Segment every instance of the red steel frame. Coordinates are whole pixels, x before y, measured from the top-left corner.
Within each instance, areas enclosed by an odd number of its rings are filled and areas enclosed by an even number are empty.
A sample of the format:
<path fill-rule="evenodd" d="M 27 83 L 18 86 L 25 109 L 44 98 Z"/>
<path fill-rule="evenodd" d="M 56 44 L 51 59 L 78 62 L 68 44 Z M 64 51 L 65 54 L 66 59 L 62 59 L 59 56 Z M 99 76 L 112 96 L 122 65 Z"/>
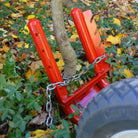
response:
<path fill-rule="evenodd" d="M 54 89 L 57 98 L 62 108 L 66 115 L 68 115 L 75 112 L 71 105 L 76 103 L 74 102 L 76 102 L 80 104 L 84 107 L 86 107 L 89 101 L 103 88 L 109 85 L 105 78 L 106 74 L 106 73 L 110 68 L 109 64 L 107 64 L 103 59 L 101 62 L 95 65 L 95 70 L 96 76 L 92 78 L 92 79 L 82 86 L 75 91 L 74 91 L 72 96 L 68 96 L 68 93 L 66 87 L 59 87 L 58 84 L 55 90 Z M 95 58 L 104 54 L 105 52 L 103 44 L 101 43 L 101 39 L 99 33 L 95 31 L 97 28 L 94 19 L 93 19 L 91 23 L 90 21 L 92 17 L 92 13 L 90 10 L 83 12 L 82 13 L 80 9 L 76 8 L 71 12 L 76 27 L 82 44 L 88 60 L 90 64 L 91 63 L 93 62 Z M 29 21 L 28 26 L 33 39 L 44 66 L 47 74 L 51 83 L 60 82 L 64 81 L 63 80 L 63 79 L 60 72 L 58 68 L 51 49 L 48 42 L 42 27 L 41 23 L 37 19 L 33 19 Z M 70 120 L 73 122 L 77 124 L 80 116 L 75 116 Z"/>

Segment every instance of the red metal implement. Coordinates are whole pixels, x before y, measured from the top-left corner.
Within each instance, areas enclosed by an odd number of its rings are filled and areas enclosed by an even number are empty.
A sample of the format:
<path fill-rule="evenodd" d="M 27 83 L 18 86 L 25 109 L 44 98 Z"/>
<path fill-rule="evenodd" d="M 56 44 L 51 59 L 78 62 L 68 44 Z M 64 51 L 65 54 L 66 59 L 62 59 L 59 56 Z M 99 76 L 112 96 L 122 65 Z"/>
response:
<path fill-rule="evenodd" d="M 87 58 L 89 62 L 90 63 L 91 63 L 98 57 L 104 54 L 105 52 L 104 46 L 102 42 L 101 44 L 101 38 L 99 32 L 97 30 L 97 26 L 95 20 L 93 19 L 92 18 L 93 14 L 92 14 L 91 10 L 86 10 L 88 11 L 81 12 L 81 10 L 77 8 L 76 8 L 72 10 L 71 14 L 75 24 L 77 30 L 83 47 L 86 54 Z M 104 60 L 95 65 L 95 73 L 97 74 L 101 72 L 106 70 L 109 71 L 110 69 L 110 67 Z M 110 84 L 105 80 L 107 79 L 101 79 L 98 84 L 99 84 L 102 89 Z M 91 20 L 92 19 L 92 22 Z"/>
<path fill-rule="evenodd" d="M 62 108 L 66 115 L 68 115 L 75 112 L 71 105 L 77 103 L 81 104 L 81 106 L 86 107 L 88 103 L 101 89 L 102 88 L 108 86 L 109 84 L 105 79 L 106 73 L 110 68 L 108 64 L 103 61 L 102 61 L 96 65 L 95 64 L 95 68 L 96 76 L 92 78 L 92 79 L 82 86 L 75 91 L 74 91 L 72 96 L 68 96 L 68 93 L 66 87 L 59 87 L 58 84 L 55 90 L 54 90 L 58 100 L 61 105 Z M 89 19 L 90 19 L 92 15 L 91 11 L 86 12 L 88 11 L 82 13 L 79 9 L 74 9 L 72 12 L 72 16 L 76 25 L 77 30 L 88 59 L 89 63 L 92 63 L 96 57 L 103 55 L 105 51 L 103 45 L 99 46 L 96 45 L 100 43 L 100 35 L 94 36 L 94 31 L 96 30 L 91 30 L 91 26 L 93 26 L 93 24 L 91 24 Z M 45 35 L 40 22 L 36 19 L 31 19 L 28 24 L 31 34 L 36 46 L 48 76 L 51 83 L 62 82 L 63 82 L 63 79 L 60 72 L 58 68 L 52 52 Z M 70 120 L 77 124 L 80 116 L 75 116 Z M 94 42 L 96 38 L 97 40 L 98 41 Z M 96 27 L 97 26 L 93 27 L 96 28 Z M 88 22 L 90 23 L 85 23 Z"/>

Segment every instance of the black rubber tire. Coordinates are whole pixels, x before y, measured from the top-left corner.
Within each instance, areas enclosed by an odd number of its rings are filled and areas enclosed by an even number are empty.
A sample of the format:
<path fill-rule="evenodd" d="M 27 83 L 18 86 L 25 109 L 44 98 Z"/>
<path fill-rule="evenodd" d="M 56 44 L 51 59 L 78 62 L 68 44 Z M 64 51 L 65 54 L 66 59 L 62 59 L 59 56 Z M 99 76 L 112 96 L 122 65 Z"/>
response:
<path fill-rule="evenodd" d="M 138 75 L 137 77 L 126 79 L 116 82 L 105 88 L 101 90 L 101 92 L 96 95 L 88 105 L 87 107 L 82 114 L 82 116 L 79 120 L 79 124 L 77 130 L 77 138 L 109 138 L 114 135 L 114 134 L 123 130 L 137 129 L 138 131 Z"/>

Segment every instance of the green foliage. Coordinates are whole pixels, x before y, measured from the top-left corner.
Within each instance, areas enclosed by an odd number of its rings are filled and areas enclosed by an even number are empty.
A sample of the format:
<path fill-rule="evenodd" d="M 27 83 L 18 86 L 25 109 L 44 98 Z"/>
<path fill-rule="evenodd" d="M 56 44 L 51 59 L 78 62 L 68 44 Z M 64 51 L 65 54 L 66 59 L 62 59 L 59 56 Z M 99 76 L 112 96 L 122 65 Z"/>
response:
<path fill-rule="evenodd" d="M 17 0 L 17 3 L 10 0 L 6 0 L 4 1 L 0 1 L 0 20 L 0 41 L 0 47 L 1 49 L 5 43 L 11 50 L 7 52 L 0 51 L 0 54 L 5 54 L 5 61 L 3 65 L 3 69 L 0 72 L 0 122 L 8 122 L 8 127 L 12 128 L 8 133 L 8 137 L 15 138 L 30 137 L 29 131 L 28 122 L 33 119 L 33 115 L 30 112 L 33 110 L 38 111 L 43 104 L 44 107 L 44 102 L 46 99 L 42 98 L 43 94 L 36 96 L 32 93 L 35 91 L 39 91 L 40 87 L 44 88 L 50 83 L 43 67 L 41 67 L 37 70 L 38 72 L 38 80 L 34 82 L 35 77 L 31 74 L 30 80 L 27 80 L 25 75 L 30 66 L 32 62 L 39 58 L 36 48 L 30 34 L 25 34 L 29 31 L 23 27 L 27 24 L 26 20 L 28 15 L 32 14 L 39 19 L 43 27 L 48 40 L 53 52 L 57 51 L 57 45 L 55 40 L 51 42 L 51 34 L 53 34 L 49 27 L 51 24 L 52 19 L 51 14 L 48 14 L 47 10 L 49 10 L 50 6 L 46 4 L 41 5 L 40 2 L 44 0 L 35 1 L 34 7 L 29 7 L 25 2 L 21 2 Z M 80 8 L 91 9 L 95 15 L 99 14 L 104 11 L 104 18 L 102 18 L 97 22 L 98 28 L 102 27 L 108 35 L 114 35 L 128 33 L 128 37 L 122 38 L 121 44 L 113 45 L 112 43 L 111 47 L 106 47 L 106 52 L 109 57 L 105 62 L 109 63 L 113 70 L 110 77 L 108 76 L 109 81 L 112 82 L 119 80 L 125 77 L 123 70 L 125 68 L 130 70 L 134 75 L 138 75 L 138 58 L 132 56 L 127 49 L 137 46 L 137 41 L 133 39 L 133 32 L 137 32 L 136 23 L 131 19 L 129 14 L 121 19 L 121 25 L 119 26 L 113 22 L 113 18 L 116 17 L 115 9 L 109 12 L 112 17 L 108 17 L 106 13 L 108 10 L 108 5 L 102 0 L 91 1 L 90 6 L 85 6 L 81 1 L 77 2 Z M 56 138 L 64 138 L 75 137 L 70 130 L 70 126 L 75 126 L 69 122 L 71 121 L 66 121 L 65 115 L 60 118 L 60 114 L 59 107 L 56 107 L 55 112 L 54 124 L 58 124 L 62 121 L 63 129 L 52 128 L 56 130 L 50 134 Z M 83 49 L 79 40 L 76 38 L 76 42 L 72 42 L 72 45 L 76 52 L 78 58 L 84 53 Z M 85 82 L 88 78 L 91 78 L 95 75 L 93 65 L 91 65 L 90 69 L 87 74 L 82 76 L 82 80 Z M 75 105 L 71 105 L 75 112 L 69 115 L 68 118 L 71 118 L 75 115 L 79 115 L 81 110 L 84 108 L 79 107 Z M 72 19 L 70 15 L 71 8 L 64 8 L 64 13 L 67 14 L 65 18 L 66 23 Z M 19 3 L 24 13 L 16 19 L 10 15 L 13 13 L 18 15 L 21 11 L 17 8 Z M 14 57 L 14 56 L 19 57 L 17 58 L 21 57 L 23 52 L 27 55 L 26 58 L 21 61 L 16 61 Z M 20 40 L 24 42 L 22 46 L 15 48 L 17 53 L 14 53 L 15 42 L 20 42 Z M 74 81 L 70 83 L 80 88 L 80 81 Z M 79 60 L 79 64 L 83 65 L 82 70 L 88 70 L 83 64 L 85 59 L 81 61 Z M 75 30 L 76 30 L 74 26 L 70 31 L 67 32 L 70 37 Z M 55 100 L 53 105 L 57 105 L 57 101 L 53 98 L 56 96 L 52 92 L 52 98 Z M 121 48 L 121 56 L 117 52 L 117 48 Z M 12 38 L 12 34 L 17 33 L 17 38 Z M 106 35 L 101 36 L 103 41 L 106 39 Z M 10 7 L 4 5 L 8 2 L 11 4 Z M 29 48 L 24 47 L 26 42 L 29 46 Z M 70 95 L 72 95 L 71 90 L 72 89 L 68 89 Z M 132 6 L 136 9 L 136 3 Z M 2 43 L 3 40 L 6 40 L 6 42 Z M 65 24 L 66 28 L 69 24 Z M 13 55 L 12 53 L 17 54 L 13 56 Z M 135 15 L 138 13 L 132 13 Z M 78 70 L 77 73 L 81 73 Z M 114 56 L 109 56 L 112 54 Z M 99 13 L 99 9 L 101 10 Z"/>
<path fill-rule="evenodd" d="M 13 129 L 11 130 L 13 131 L 9 132 L 9 137 L 23 137 L 26 135 L 28 135 L 27 127 L 27 123 L 32 119 L 32 115 L 28 113 L 32 110 L 38 111 L 40 109 L 39 104 L 40 106 L 43 102 L 43 100 L 42 95 L 38 96 L 37 97 L 32 94 L 33 89 L 35 84 L 27 82 L 26 84 L 23 79 L 16 79 L 16 82 L 10 82 L 10 79 L 12 79 L 18 75 L 16 72 L 15 67 L 15 61 L 12 57 L 12 55 L 9 51 L 7 54 L 7 57 L 3 70 L 5 74 L 0 74 L 0 97 L 1 95 L 0 102 L 0 120 L 3 121 L 8 121 L 8 125 Z M 24 85 L 25 86 L 24 93 L 22 88 Z M 10 70 L 7 68 L 8 66 L 10 69 Z"/>
<path fill-rule="evenodd" d="M 5 60 L 5 64 L 3 66 L 3 71 L 6 75 L 8 78 L 13 78 L 17 77 L 17 74 L 15 68 L 16 68 L 15 61 L 12 57 L 12 55 L 10 51 L 7 53 L 6 52 L 7 58 Z"/>
<path fill-rule="evenodd" d="M 70 138 L 71 133 L 70 135 L 69 125 L 69 121 L 68 123 L 67 121 L 63 119 L 62 122 L 63 128 L 61 129 L 56 129 L 54 126 L 53 129 L 55 128 L 55 129 L 51 134 L 51 136 L 54 136 L 54 138 Z"/>

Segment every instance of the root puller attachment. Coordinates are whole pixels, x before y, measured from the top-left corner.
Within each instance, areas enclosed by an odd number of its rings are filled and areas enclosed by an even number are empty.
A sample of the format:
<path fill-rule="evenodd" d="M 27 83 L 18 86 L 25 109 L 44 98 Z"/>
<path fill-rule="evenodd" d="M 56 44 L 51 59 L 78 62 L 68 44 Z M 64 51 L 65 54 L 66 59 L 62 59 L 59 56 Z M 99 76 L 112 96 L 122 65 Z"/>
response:
<path fill-rule="evenodd" d="M 110 69 L 110 68 L 109 64 L 105 62 L 107 58 L 103 44 L 101 43 L 101 39 L 99 34 L 97 30 L 97 27 L 95 22 L 92 18 L 92 13 L 90 10 L 83 12 L 82 13 L 80 9 L 76 8 L 77 9 L 73 9 L 71 14 L 73 19 L 80 38 L 82 45 L 86 54 L 88 60 L 90 64 L 95 63 L 94 67 L 95 69 L 95 73 L 96 75 L 90 80 L 79 88 L 73 92 L 71 96 L 68 96 L 68 92 L 66 86 L 71 82 L 63 79 L 60 72 L 58 68 L 51 49 L 48 42 L 43 30 L 42 26 L 39 20 L 35 19 L 30 20 L 28 25 L 33 39 L 36 46 L 38 52 L 45 68 L 47 74 L 51 83 L 48 87 L 47 90 L 47 95 L 49 95 L 48 100 L 47 110 L 49 113 L 49 117 L 47 125 L 50 125 L 52 122 L 51 113 L 51 90 L 53 90 L 53 88 L 59 103 L 64 106 L 61 106 L 63 110 L 67 116 L 70 114 L 75 112 L 71 105 L 76 104 L 80 105 L 85 108 L 87 105 L 96 94 L 103 88 L 109 85 L 108 81 L 105 79 L 106 75 L 106 74 Z M 80 116 L 75 115 L 71 120 L 73 122 L 77 124 Z M 75 79 L 80 77 L 81 76 L 74 77 Z M 72 78 L 71 80 L 73 80 L 73 77 Z"/>

